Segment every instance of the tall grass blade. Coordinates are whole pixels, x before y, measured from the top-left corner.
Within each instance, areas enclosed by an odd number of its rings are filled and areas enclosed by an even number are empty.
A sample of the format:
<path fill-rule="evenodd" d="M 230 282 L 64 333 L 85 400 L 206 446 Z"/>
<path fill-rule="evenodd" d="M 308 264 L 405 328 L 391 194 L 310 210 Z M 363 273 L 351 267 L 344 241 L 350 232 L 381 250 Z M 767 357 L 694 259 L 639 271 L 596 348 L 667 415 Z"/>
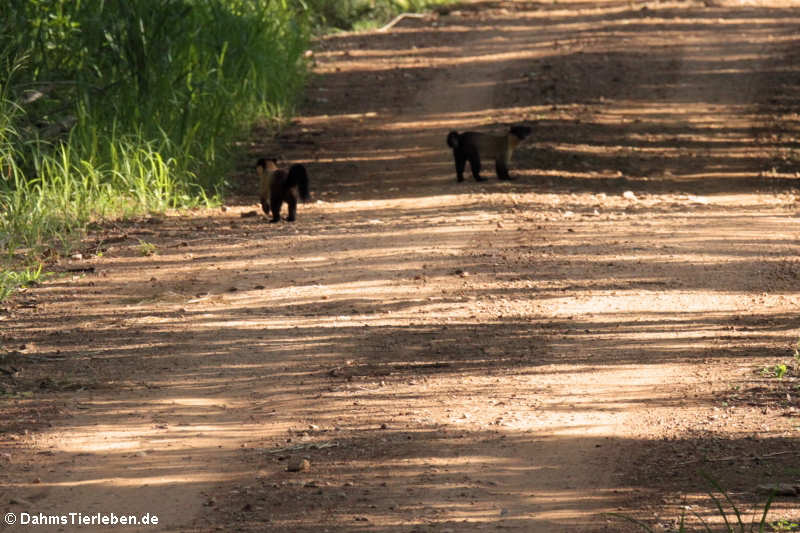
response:
<path fill-rule="evenodd" d="M 716 480 L 703 471 L 700 471 L 701 476 L 709 482 L 709 484 L 723 495 L 725 499 L 732 508 L 737 519 L 741 533 L 745 533 L 745 527 L 742 521 L 740 512 L 727 493 Z M 720 512 L 725 519 L 725 522 L 729 532 L 733 531 L 732 527 L 729 524 L 721 505 L 718 501 L 710 490 L 709 494 L 715 502 L 720 510 Z"/>
<path fill-rule="evenodd" d="M 759 533 L 763 533 L 765 530 L 767 516 L 775 495 L 775 491 L 773 490 L 767 500 L 765 504 L 761 520 L 759 524 Z"/>

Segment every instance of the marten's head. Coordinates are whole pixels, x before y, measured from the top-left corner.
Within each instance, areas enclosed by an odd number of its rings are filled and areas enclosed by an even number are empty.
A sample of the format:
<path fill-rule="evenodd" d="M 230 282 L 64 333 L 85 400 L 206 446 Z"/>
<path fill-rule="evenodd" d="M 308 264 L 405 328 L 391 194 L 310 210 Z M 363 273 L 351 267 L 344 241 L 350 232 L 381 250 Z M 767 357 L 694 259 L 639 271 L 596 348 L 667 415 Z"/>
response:
<path fill-rule="evenodd" d="M 510 131 L 508 132 L 519 140 L 523 140 L 527 137 L 532 133 L 532 128 L 527 126 L 514 126 L 510 128 Z"/>
<path fill-rule="evenodd" d="M 256 164 L 256 173 L 260 176 L 267 172 L 273 172 L 278 169 L 277 159 L 271 158 L 260 158 Z"/>
<path fill-rule="evenodd" d="M 458 148 L 459 144 L 459 135 L 457 131 L 450 131 L 447 137 L 447 142 L 448 146 L 454 149 Z"/>

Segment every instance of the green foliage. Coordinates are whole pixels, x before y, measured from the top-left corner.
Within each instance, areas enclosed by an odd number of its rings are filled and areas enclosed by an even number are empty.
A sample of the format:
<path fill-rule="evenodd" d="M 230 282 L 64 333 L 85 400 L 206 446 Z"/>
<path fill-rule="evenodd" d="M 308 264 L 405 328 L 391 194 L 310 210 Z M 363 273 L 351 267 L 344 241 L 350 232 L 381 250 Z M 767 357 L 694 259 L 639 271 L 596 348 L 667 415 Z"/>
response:
<path fill-rule="evenodd" d="M 149 256 L 154 255 L 157 251 L 157 247 L 155 244 L 139 239 L 139 251 L 142 256 Z"/>
<path fill-rule="evenodd" d="M 769 524 L 773 532 L 781 532 L 796 531 L 800 528 L 800 524 L 790 520 L 782 519 Z"/>
<path fill-rule="evenodd" d="M 763 377 L 773 377 L 780 380 L 785 376 L 789 369 L 786 364 L 777 364 L 771 367 L 763 367 L 760 372 Z"/>
<path fill-rule="evenodd" d="M 20 271 L 0 271 L 0 302 L 4 301 L 8 296 L 21 287 L 27 287 L 39 282 L 43 277 L 41 265 L 34 269 L 27 269 Z"/>
<path fill-rule="evenodd" d="M 69 250 L 88 221 L 210 202 L 222 187 L 233 141 L 247 131 L 257 116 L 279 120 L 290 114 L 305 79 L 304 53 L 309 39 L 307 14 L 284 0 L 6 0 L 0 20 L 0 242 L 9 255 L 21 247 L 29 252 Z"/>
<path fill-rule="evenodd" d="M 791 520 L 777 520 L 769 525 L 772 529 L 772 531 L 796 531 L 800 528 L 800 524 Z"/>

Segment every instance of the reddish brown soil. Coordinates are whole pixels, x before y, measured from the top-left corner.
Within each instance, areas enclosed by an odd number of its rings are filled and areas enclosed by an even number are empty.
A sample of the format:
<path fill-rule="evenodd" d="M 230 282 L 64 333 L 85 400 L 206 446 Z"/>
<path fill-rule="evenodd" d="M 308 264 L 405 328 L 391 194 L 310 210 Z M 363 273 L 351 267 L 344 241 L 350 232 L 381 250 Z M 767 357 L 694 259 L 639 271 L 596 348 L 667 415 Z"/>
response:
<path fill-rule="evenodd" d="M 759 483 L 800 483 L 800 371 L 792 353 L 800 335 L 797 178 L 800 95 L 800 14 L 786 2 L 570 2 L 484 1 L 424 19 L 406 19 L 387 32 L 335 35 L 315 43 L 315 75 L 296 121 L 273 140 L 258 131 L 235 180 L 238 194 L 222 209 L 181 212 L 108 226 L 90 236 L 82 256 L 52 266 L 63 274 L 14 297 L 0 316 L 0 507 L 4 512 L 156 514 L 164 531 L 404 532 L 641 530 L 605 512 L 636 517 L 664 532 L 673 530 L 685 504 L 689 522 L 722 522 L 699 471 L 716 478 L 749 520 L 764 498 Z M 519 121 L 534 126 L 534 134 L 513 157 L 514 182 L 496 181 L 488 162 L 485 183 L 457 183 L 444 135 L 451 129 L 497 131 Z M 315 202 L 301 206 L 297 223 L 266 224 L 265 218 L 241 216 L 257 209 L 250 167 L 257 156 L 276 155 L 308 165 Z M 799 497 L 780 496 L 772 505 L 769 520 L 800 519 Z M 286 466 L 306 458 L 305 470 L 289 473 Z M 775 365 L 787 365 L 782 380 L 774 377 Z M 71 524 L 35 530 L 73 531 Z"/>

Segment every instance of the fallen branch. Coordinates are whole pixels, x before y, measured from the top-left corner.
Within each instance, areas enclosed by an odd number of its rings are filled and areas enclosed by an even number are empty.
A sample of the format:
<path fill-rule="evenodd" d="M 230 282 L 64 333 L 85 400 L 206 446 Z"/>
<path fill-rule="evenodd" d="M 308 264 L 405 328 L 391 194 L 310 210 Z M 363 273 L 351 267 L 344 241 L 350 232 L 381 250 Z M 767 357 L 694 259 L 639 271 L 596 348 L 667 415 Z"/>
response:
<path fill-rule="evenodd" d="M 398 15 L 388 23 L 376 31 L 380 32 L 384 32 L 390 29 L 395 25 L 405 18 L 417 18 L 421 19 L 427 17 L 427 14 L 415 13 L 403 13 Z"/>
<path fill-rule="evenodd" d="M 269 450 L 265 450 L 266 453 L 273 454 L 306 450 L 322 449 L 336 447 L 340 447 L 339 443 L 335 441 L 330 442 L 314 443 L 305 443 Z"/>
<path fill-rule="evenodd" d="M 722 462 L 734 460 L 748 459 L 755 460 L 762 460 L 771 459 L 780 456 L 790 454 L 798 455 L 800 452 L 794 451 L 782 451 L 768 454 L 761 456 L 753 456 L 749 457 L 737 456 L 732 456 L 710 459 L 696 459 L 680 463 L 675 466 L 681 466 L 701 462 Z"/>

